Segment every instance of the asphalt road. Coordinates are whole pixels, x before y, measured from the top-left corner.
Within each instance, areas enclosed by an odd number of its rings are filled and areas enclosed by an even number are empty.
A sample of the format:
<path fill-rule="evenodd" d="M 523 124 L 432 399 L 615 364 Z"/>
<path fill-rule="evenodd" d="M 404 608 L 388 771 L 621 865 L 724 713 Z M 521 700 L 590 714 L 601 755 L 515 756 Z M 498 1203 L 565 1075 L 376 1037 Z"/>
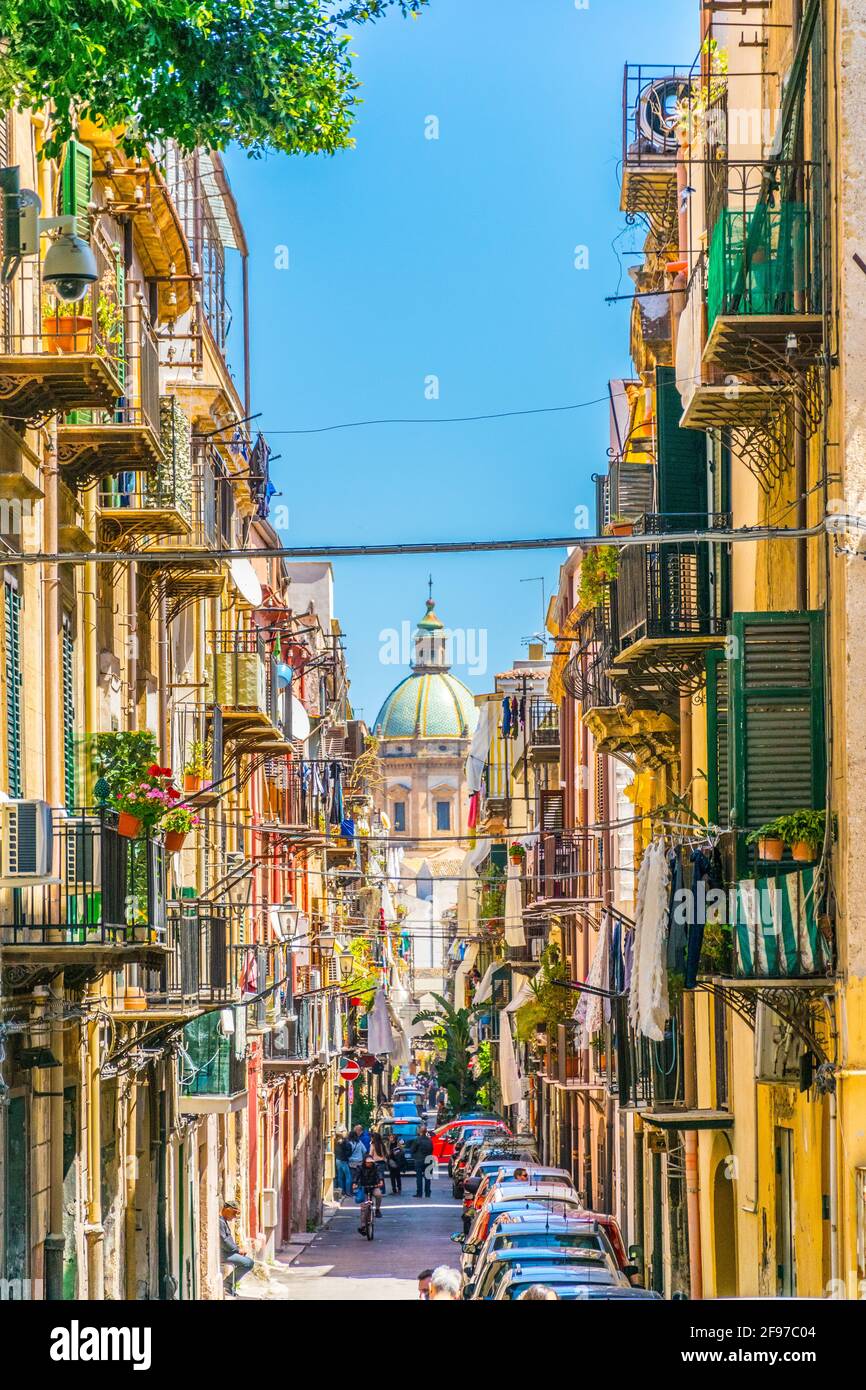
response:
<path fill-rule="evenodd" d="M 431 1199 L 417 1199 L 414 1195 L 414 1175 L 408 1174 L 400 1196 L 385 1194 L 382 1218 L 377 1221 L 375 1239 L 370 1243 L 358 1233 L 358 1210 L 346 1199 L 331 1220 L 292 1265 L 279 1271 L 279 1292 L 275 1290 L 268 1296 L 291 1301 L 408 1301 L 417 1299 L 417 1275 L 422 1268 L 445 1264 L 458 1268 L 460 1248 L 449 1240 L 451 1233 L 460 1229 L 460 1205 L 450 1197 L 450 1180 L 443 1168 L 443 1176 L 434 1179 Z M 255 1298 L 255 1281 L 245 1281 L 238 1293 Z"/>

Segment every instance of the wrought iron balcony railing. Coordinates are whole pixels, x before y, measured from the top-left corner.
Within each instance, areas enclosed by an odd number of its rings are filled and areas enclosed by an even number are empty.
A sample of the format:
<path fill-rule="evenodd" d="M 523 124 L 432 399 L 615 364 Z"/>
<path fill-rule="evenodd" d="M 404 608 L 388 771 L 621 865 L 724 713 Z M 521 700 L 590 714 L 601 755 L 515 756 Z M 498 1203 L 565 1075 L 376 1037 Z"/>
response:
<path fill-rule="evenodd" d="M 559 706 L 552 701 L 539 697 L 531 697 L 528 702 L 529 708 L 529 749 L 537 757 L 549 756 L 555 759 L 558 754 L 560 742 L 560 733 Z"/>
<path fill-rule="evenodd" d="M 291 736 L 290 685 L 283 680 L 275 654 L 269 650 L 265 636 L 259 631 L 235 632 L 219 632 L 210 633 L 212 686 L 216 701 L 223 709 L 224 730 L 227 735 L 241 729 L 246 738 L 258 728 L 262 741 L 287 741 Z"/>
<path fill-rule="evenodd" d="M 711 166 L 708 236 L 707 314 L 710 331 L 719 316 L 789 317 L 795 315 L 820 315 L 822 307 L 820 205 L 815 195 L 819 187 L 817 167 L 807 162 L 768 161 L 759 163 L 740 163 L 725 160 Z"/>
<path fill-rule="evenodd" d="M 525 895 L 525 906 L 529 909 L 557 903 L 594 901 L 600 898 L 602 858 L 600 836 L 590 831 L 576 829 L 547 834 L 542 833 L 527 859 Z"/>
<path fill-rule="evenodd" d="M 231 905 L 199 901 L 188 903 L 173 903 L 167 910 L 165 938 L 167 954 L 161 969 L 146 971 L 144 989 L 150 1006 L 187 1008 L 202 1005 L 228 1003 L 238 998 L 232 950 L 239 915 Z"/>
<path fill-rule="evenodd" d="M 642 639 L 694 638 L 722 635 L 726 628 L 725 585 L 711 582 L 711 564 L 706 543 L 691 541 L 665 543 L 662 539 L 666 533 L 711 529 L 726 530 L 730 524 L 729 514 L 699 515 L 647 514 L 636 527 L 637 533 L 660 536 L 658 545 L 624 547 L 621 552 L 616 587 L 616 647 L 620 653 Z M 724 563 L 726 556 L 719 555 L 719 563 Z"/>
<path fill-rule="evenodd" d="M 219 705 L 193 702 L 180 702 L 174 706 L 172 713 L 172 765 L 183 779 L 182 784 L 185 798 L 199 805 L 218 800 L 226 791 L 222 710 Z"/>
<path fill-rule="evenodd" d="M 624 70 L 622 102 L 623 113 L 622 184 L 621 209 L 632 215 L 643 214 L 650 218 L 656 230 L 667 240 L 676 230 L 676 164 L 678 149 L 677 129 L 680 105 L 689 92 L 689 71 L 670 67 L 627 64 Z"/>
<path fill-rule="evenodd" d="M 33 836 L 44 873 L 20 873 L 20 864 L 12 874 L 5 854 L 0 900 L 0 945 L 64 945 L 141 944 L 164 942 L 166 921 L 165 860 L 163 845 L 153 836 L 143 835 L 134 841 L 118 834 L 116 814 L 109 810 L 54 811 L 43 825 L 34 820 L 29 829 L 20 822 L 31 803 L 10 803 L 3 815 L 16 817 L 16 828 L 4 827 L 7 848 L 11 837 Z"/>

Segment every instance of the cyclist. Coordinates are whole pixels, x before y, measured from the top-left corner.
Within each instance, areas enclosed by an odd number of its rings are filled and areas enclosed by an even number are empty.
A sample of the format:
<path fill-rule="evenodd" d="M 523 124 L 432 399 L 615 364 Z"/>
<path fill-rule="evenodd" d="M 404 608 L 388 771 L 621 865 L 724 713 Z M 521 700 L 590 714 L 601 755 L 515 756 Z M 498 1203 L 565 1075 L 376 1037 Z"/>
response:
<path fill-rule="evenodd" d="M 380 1218 L 383 1187 L 378 1167 L 372 1155 L 368 1154 L 357 1173 L 353 1186 L 363 1191 L 364 1195 L 364 1203 L 362 1207 L 362 1219 L 366 1215 L 365 1208 L 370 1202 L 375 1202 L 375 1215 Z M 358 1229 L 360 1234 L 366 1235 L 366 1224 L 362 1224 Z"/>

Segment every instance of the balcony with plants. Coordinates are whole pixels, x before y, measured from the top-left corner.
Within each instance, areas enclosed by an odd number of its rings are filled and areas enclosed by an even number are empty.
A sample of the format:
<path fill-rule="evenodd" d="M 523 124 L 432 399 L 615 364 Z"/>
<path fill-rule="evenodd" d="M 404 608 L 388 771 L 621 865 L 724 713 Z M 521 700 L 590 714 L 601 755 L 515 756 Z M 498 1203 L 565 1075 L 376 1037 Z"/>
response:
<path fill-rule="evenodd" d="M 58 460 L 62 476 L 70 487 L 82 487 L 116 473 L 121 467 L 132 474 L 157 472 L 165 463 L 161 435 L 158 347 L 145 305 L 140 298 L 124 305 L 118 296 L 103 292 L 96 302 L 101 341 L 111 349 L 121 380 L 121 389 L 109 408 L 76 410 L 63 416 L 58 426 Z"/>
<path fill-rule="evenodd" d="M 171 718 L 173 765 L 179 769 L 179 780 L 185 805 L 201 809 L 217 804 L 229 789 L 225 767 L 222 710 L 219 705 L 193 701 L 179 701 L 173 707 Z"/>
<path fill-rule="evenodd" d="M 99 276 L 81 299 L 71 303 L 60 299 L 42 279 L 42 261 L 37 257 L 24 257 L 11 286 L 5 311 L 0 317 L 0 412 L 36 425 L 55 413 L 92 410 L 113 412 L 124 395 L 126 371 L 122 343 L 123 306 L 116 262 L 112 261 L 99 243 L 92 244 Z"/>

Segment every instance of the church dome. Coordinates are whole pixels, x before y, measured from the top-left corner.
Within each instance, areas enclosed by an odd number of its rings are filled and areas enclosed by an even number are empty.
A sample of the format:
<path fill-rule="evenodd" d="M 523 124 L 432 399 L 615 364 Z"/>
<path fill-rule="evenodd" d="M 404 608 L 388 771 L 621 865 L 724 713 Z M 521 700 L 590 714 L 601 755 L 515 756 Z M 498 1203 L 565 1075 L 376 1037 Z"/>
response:
<path fill-rule="evenodd" d="M 448 635 L 435 610 L 433 597 L 427 600 L 425 616 L 419 622 L 415 638 L 415 656 L 411 674 L 404 678 L 385 699 L 374 724 L 374 733 L 381 738 L 463 738 L 471 735 L 478 719 L 471 691 L 451 673 L 448 658 Z"/>

